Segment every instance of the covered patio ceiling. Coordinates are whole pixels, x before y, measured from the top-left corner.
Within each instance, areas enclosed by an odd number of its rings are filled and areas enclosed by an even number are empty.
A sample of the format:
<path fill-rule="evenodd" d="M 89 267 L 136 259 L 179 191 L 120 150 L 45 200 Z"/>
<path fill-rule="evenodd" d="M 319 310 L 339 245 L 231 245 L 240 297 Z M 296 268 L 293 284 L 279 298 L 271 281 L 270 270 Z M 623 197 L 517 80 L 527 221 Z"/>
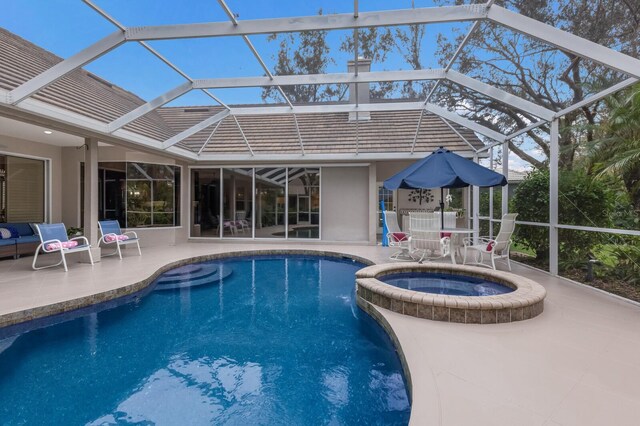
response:
<path fill-rule="evenodd" d="M 640 60 L 496 5 L 492 0 L 479 4 L 365 12 L 360 12 L 357 0 L 353 3 L 353 13 L 264 19 L 239 21 L 224 0 L 217 0 L 229 21 L 155 26 L 126 27 L 90 0 L 82 0 L 117 28 L 115 32 L 9 90 L 0 90 L 0 112 L 6 115 L 45 118 L 102 136 L 107 141 L 118 140 L 143 146 L 195 161 L 290 160 L 413 158 L 421 152 L 416 146 L 423 120 L 429 115 L 438 117 L 466 143 L 472 157 L 484 156 L 489 149 L 545 124 L 556 122 L 559 117 L 605 97 L 640 80 Z M 627 79 L 562 110 L 552 110 L 454 70 L 453 65 L 472 35 L 480 30 L 480 22 L 491 22 L 625 74 Z M 37 94 L 62 78 L 125 43 L 138 43 L 181 76 L 186 81 L 155 98 L 107 122 L 91 119 L 32 98 Z M 436 69 L 358 72 L 358 30 L 370 27 L 444 23 L 448 22 L 473 22 L 472 26 L 445 67 Z M 250 35 L 323 30 L 340 30 L 353 29 L 355 67 L 353 72 L 306 75 L 274 75 L 251 42 Z M 241 37 L 265 73 L 261 76 L 225 78 L 194 79 L 146 42 L 152 40 L 218 37 Z M 474 91 L 539 119 L 523 129 L 511 134 L 503 134 L 471 120 L 456 112 L 431 102 L 433 93 L 444 82 L 450 82 Z M 161 139 L 146 136 L 125 127 L 166 105 L 173 100 L 191 91 L 201 91 L 218 103 L 221 107 L 208 110 L 209 116 L 172 136 Z M 358 114 L 411 111 L 415 113 L 415 134 L 406 140 L 406 147 L 396 153 L 379 154 L 361 151 L 357 142 L 360 137 Z M 355 148 L 348 152 L 339 152 L 305 149 L 305 138 L 299 126 L 303 114 L 355 114 Z M 242 117 L 256 120 L 265 115 L 284 115 L 290 117 L 299 152 L 295 154 L 267 154 L 256 152 L 243 130 Z M 358 103 L 358 83 L 410 81 L 436 81 L 425 99 L 409 102 L 398 99 L 373 103 Z M 356 90 L 355 103 L 293 103 L 282 88 L 286 86 L 348 84 Z M 276 87 L 286 103 L 280 105 L 232 106 L 208 90 L 247 87 Z M 224 119 L 233 120 L 246 145 L 246 154 L 207 153 L 207 145 Z M 485 146 L 478 146 L 459 130 L 464 128 L 484 138 Z M 211 136 L 197 145 L 185 143 L 198 132 L 208 132 Z"/>

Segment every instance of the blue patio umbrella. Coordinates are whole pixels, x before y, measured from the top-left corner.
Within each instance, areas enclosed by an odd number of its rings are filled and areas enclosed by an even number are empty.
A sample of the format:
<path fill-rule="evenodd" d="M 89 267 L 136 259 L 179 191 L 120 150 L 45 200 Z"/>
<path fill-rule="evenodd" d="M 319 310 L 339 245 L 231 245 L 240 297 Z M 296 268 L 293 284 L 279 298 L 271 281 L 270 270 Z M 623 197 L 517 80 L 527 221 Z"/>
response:
<path fill-rule="evenodd" d="M 462 157 L 441 147 L 430 155 L 406 168 L 390 178 L 384 181 L 384 187 L 389 190 L 402 189 L 416 189 L 441 188 L 441 194 L 440 206 L 442 212 L 444 211 L 443 188 L 458 188 L 472 186 L 486 187 L 503 186 L 507 184 L 505 176 Z M 444 229 L 444 214 L 441 214 L 441 224 Z"/>

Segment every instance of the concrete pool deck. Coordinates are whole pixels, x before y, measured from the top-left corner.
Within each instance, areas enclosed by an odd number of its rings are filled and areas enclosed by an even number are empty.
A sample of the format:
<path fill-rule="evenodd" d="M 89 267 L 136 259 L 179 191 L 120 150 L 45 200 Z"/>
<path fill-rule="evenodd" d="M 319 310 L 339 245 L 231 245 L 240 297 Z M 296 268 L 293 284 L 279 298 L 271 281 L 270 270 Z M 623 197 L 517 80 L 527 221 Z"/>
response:
<path fill-rule="evenodd" d="M 419 425 L 636 425 L 640 416 L 640 306 L 583 286 L 516 264 L 513 271 L 540 283 L 547 291 L 544 313 L 533 319 L 514 323 L 477 325 L 437 322 L 406 316 L 377 307 L 396 335 L 410 370 L 413 394 L 411 424 Z M 128 249 L 121 262 L 117 257 L 104 258 L 93 266 L 71 262 L 67 273 L 61 268 L 31 271 L 31 257 L 0 261 L 0 320 L 24 311 L 118 289 L 148 279 L 160 269 L 177 260 L 221 253 L 284 249 L 337 252 L 369 259 L 375 263 L 386 263 L 393 249 L 373 246 L 314 244 L 246 243 L 189 243 L 168 247 L 143 248 L 142 258 Z"/>

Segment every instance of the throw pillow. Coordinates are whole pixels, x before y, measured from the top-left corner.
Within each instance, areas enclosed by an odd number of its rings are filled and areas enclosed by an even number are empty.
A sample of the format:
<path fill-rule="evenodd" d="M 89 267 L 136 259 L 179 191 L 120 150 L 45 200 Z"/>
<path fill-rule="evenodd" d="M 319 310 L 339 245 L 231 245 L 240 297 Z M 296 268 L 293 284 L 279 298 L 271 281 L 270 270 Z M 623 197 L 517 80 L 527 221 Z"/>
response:
<path fill-rule="evenodd" d="M 11 237 L 11 233 L 9 229 L 5 228 L 0 228 L 0 239 L 10 239 Z"/>
<path fill-rule="evenodd" d="M 0 237 L 3 239 L 15 238 L 19 238 L 20 236 L 19 232 L 13 227 L 7 225 L 1 228 L 0 229 Z"/>
<path fill-rule="evenodd" d="M 495 241 L 490 241 L 487 246 L 486 249 L 486 251 L 490 252 L 493 248 L 495 244 Z"/>

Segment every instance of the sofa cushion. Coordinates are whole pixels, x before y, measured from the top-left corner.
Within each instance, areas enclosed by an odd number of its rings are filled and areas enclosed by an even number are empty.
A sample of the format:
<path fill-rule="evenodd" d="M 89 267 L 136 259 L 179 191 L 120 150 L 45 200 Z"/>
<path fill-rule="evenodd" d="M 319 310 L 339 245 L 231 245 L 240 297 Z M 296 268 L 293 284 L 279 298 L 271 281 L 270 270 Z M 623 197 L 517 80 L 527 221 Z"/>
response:
<path fill-rule="evenodd" d="M 27 236 L 21 236 L 20 238 L 16 239 L 17 244 L 30 243 L 39 243 L 40 241 L 39 237 L 35 235 L 31 235 Z"/>
<path fill-rule="evenodd" d="M 10 225 L 15 228 L 18 232 L 20 236 L 29 236 L 34 234 L 32 229 L 29 223 L 11 223 L 7 225 Z"/>
<path fill-rule="evenodd" d="M 15 239 L 0 239 L 0 246 L 4 246 L 15 245 L 17 240 Z"/>

